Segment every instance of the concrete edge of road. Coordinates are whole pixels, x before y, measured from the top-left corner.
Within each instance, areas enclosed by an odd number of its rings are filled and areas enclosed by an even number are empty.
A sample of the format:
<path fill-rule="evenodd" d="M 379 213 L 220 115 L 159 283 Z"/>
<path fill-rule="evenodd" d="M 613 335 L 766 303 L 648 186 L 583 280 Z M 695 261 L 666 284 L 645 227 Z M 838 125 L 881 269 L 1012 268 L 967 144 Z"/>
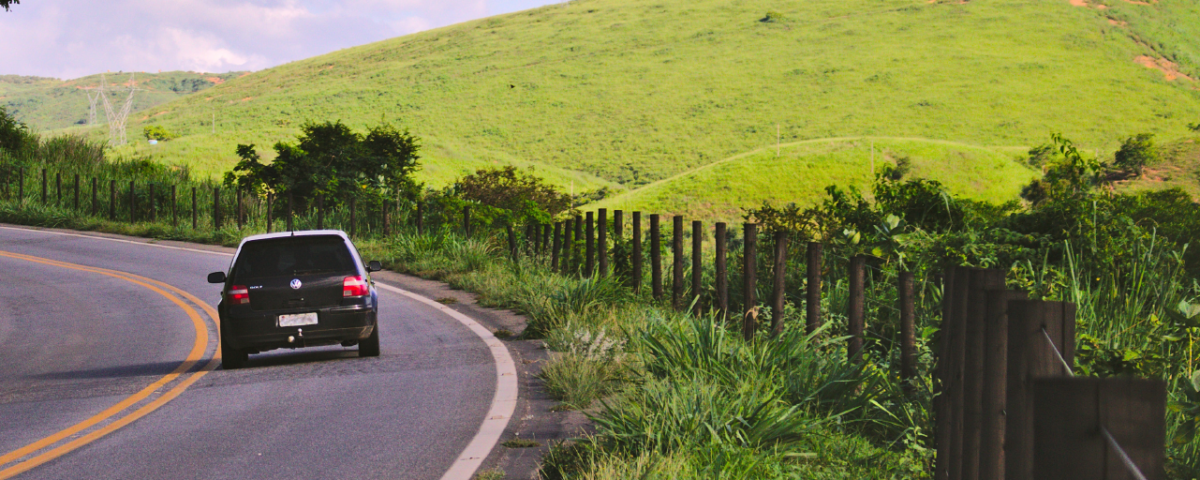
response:
<path fill-rule="evenodd" d="M 495 392 L 487 413 L 476 434 L 441 478 L 445 480 L 470 480 L 486 459 L 494 456 L 493 452 L 509 425 L 520 399 L 519 376 L 517 366 L 507 346 L 488 328 L 469 316 L 424 295 L 376 281 L 377 285 L 387 291 L 401 295 L 422 303 L 440 312 L 465 326 L 484 342 L 493 358 L 497 380 Z M 167 249 L 228 256 L 234 253 L 234 248 L 173 241 L 165 241 L 105 233 L 88 232 L 51 228 L 0 224 L 0 229 L 43 232 L 59 235 L 102 240 Z"/>

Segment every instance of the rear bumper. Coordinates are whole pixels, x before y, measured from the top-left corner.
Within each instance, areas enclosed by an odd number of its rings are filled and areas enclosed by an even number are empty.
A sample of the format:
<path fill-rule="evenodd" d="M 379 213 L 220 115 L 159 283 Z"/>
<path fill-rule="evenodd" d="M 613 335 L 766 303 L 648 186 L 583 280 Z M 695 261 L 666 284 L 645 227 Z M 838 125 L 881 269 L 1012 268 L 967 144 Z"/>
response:
<path fill-rule="evenodd" d="M 377 322 L 375 309 L 360 305 L 337 307 L 317 310 L 318 324 L 284 328 L 277 325 L 277 317 L 281 314 L 304 313 L 313 311 L 277 311 L 263 312 L 248 310 L 240 312 L 222 312 L 222 341 L 237 349 L 256 350 L 267 350 L 277 348 L 296 348 L 364 340 L 372 334 Z"/>

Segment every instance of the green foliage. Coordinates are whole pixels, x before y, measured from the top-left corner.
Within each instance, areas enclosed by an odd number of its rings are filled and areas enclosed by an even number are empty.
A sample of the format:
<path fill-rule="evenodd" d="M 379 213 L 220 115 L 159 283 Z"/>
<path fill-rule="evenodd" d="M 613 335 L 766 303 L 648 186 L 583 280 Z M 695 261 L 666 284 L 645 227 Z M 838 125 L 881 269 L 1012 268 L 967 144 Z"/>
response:
<path fill-rule="evenodd" d="M 481 169 L 460 179 L 454 186 L 455 193 L 462 199 L 509 212 L 513 222 L 536 221 L 547 224 L 553 217 L 570 208 L 570 197 L 532 172 L 523 172 L 510 165 L 505 167 Z"/>
<path fill-rule="evenodd" d="M 1153 140 L 1154 135 L 1149 133 L 1141 133 L 1124 140 L 1121 147 L 1115 154 L 1114 166 L 1133 173 L 1140 176 L 1146 165 L 1155 163 L 1159 160 L 1159 155 Z"/>
<path fill-rule="evenodd" d="M 1036 206 L 1049 201 L 1078 199 L 1090 196 L 1091 189 L 1100 183 L 1102 170 L 1097 158 L 1084 158 L 1072 142 L 1060 134 L 1054 133 L 1051 138 L 1061 156 L 1046 164 L 1044 168 L 1044 177 L 1033 181 L 1021 190 L 1021 197 Z"/>
<path fill-rule="evenodd" d="M 14 116 L 8 113 L 4 107 L 0 105 L 0 154 L 6 153 L 10 155 L 13 155 L 36 143 L 37 137 L 32 134 L 24 123 L 14 118 Z"/>
<path fill-rule="evenodd" d="M 761 20 L 760 18 L 760 22 L 767 23 L 771 23 L 783 21 L 785 17 L 782 13 L 773 10 L 769 10 Z"/>
<path fill-rule="evenodd" d="M 225 185 L 249 190 L 270 192 L 279 195 L 289 195 L 302 206 L 314 201 L 318 194 L 324 194 L 326 205 L 337 205 L 363 193 L 396 197 L 414 198 L 419 187 L 411 177 L 418 164 L 418 139 L 407 131 L 401 131 L 386 122 L 370 129 L 365 136 L 355 132 L 341 122 L 309 123 L 304 124 L 295 144 L 279 142 L 273 147 L 278 156 L 272 163 L 264 164 L 253 145 L 238 145 L 237 152 L 241 160 L 225 177 Z"/>
<path fill-rule="evenodd" d="M 145 138 L 149 140 L 166 141 L 178 138 L 178 135 L 171 132 L 161 125 L 151 125 L 143 128 L 143 134 Z"/>

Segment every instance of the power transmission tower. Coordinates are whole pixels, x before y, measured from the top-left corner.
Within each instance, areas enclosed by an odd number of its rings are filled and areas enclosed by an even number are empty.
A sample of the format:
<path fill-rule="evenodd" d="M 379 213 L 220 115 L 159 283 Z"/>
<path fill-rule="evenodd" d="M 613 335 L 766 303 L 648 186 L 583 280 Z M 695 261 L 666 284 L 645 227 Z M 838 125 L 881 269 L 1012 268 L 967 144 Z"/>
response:
<path fill-rule="evenodd" d="M 113 145 L 122 145 L 127 142 L 125 125 L 127 118 L 131 111 L 134 94 L 137 91 L 133 73 L 131 73 L 129 84 L 129 92 L 124 103 L 119 111 L 114 113 L 112 105 L 109 100 L 106 90 L 107 84 L 103 73 L 99 94 L 104 106 L 110 129 L 110 140 Z"/>
<path fill-rule="evenodd" d="M 96 124 L 97 118 L 97 103 L 100 97 L 99 91 L 94 95 L 90 92 L 96 88 L 89 87 L 84 89 L 89 101 L 88 119 L 87 124 L 91 126 Z"/>

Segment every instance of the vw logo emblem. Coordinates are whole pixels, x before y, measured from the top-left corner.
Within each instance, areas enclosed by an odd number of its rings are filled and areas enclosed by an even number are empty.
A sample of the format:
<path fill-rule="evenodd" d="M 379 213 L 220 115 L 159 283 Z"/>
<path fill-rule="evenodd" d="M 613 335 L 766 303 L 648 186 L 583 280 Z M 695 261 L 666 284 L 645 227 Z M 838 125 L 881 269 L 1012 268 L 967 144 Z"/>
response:
<path fill-rule="evenodd" d="M 298 279 L 293 279 L 290 283 L 290 287 L 293 289 L 297 289 L 301 288 L 302 284 L 302 282 L 297 278 Z"/>

